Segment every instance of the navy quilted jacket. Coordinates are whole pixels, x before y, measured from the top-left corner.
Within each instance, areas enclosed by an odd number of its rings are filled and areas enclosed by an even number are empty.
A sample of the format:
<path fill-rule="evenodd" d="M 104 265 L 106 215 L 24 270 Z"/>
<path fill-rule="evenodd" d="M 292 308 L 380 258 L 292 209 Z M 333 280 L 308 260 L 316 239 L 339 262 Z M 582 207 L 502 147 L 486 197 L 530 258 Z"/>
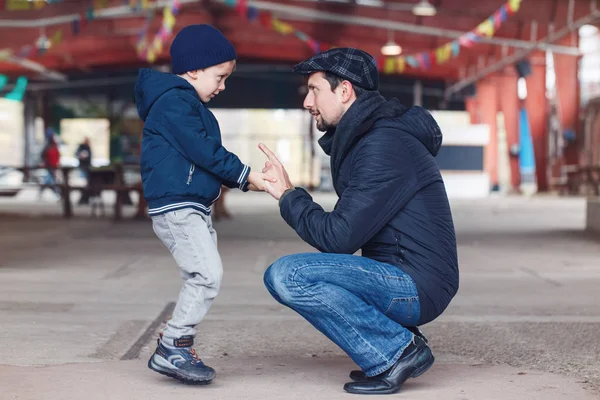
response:
<path fill-rule="evenodd" d="M 247 191 L 249 167 L 241 162 L 236 155 L 228 151 L 222 146 L 220 129 L 217 120 L 201 101 L 192 85 L 179 76 L 141 68 L 135 88 L 135 97 L 139 116 L 144 122 L 141 161 L 141 173 L 145 199 L 148 201 L 149 215 L 155 215 L 183 208 L 194 208 L 206 214 L 210 214 L 210 206 L 218 198 L 222 184 Z"/>
<path fill-rule="evenodd" d="M 439 127 L 431 115 L 421 107 L 406 108 L 396 100 L 386 101 L 378 92 L 363 94 L 348 110 L 334 131 L 327 132 L 319 141 L 325 152 L 331 156 L 331 167 L 334 186 L 339 198 L 333 212 L 325 212 L 302 188 L 289 192 L 280 200 L 280 211 L 282 216 L 301 238 L 321 252 L 353 254 L 361 248 L 363 256 L 397 266 L 413 278 L 418 289 L 421 308 L 420 325 L 430 322 L 444 311 L 458 290 L 459 278 L 455 232 L 450 208 L 441 174 L 434 158 L 441 145 L 442 135 Z"/>

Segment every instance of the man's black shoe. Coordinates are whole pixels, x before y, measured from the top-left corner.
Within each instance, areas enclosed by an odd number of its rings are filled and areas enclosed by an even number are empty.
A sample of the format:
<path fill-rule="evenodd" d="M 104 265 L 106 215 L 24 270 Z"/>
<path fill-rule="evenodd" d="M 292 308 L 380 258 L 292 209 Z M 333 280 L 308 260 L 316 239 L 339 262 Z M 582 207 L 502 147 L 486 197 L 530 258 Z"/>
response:
<path fill-rule="evenodd" d="M 397 392 L 408 378 L 415 378 L 421 375 L 429 369 L 434 364 L 434 357 L 431 351 L 427 345 L 421 338 L 417 336 L 414 341 L 407 347 L 398 361 L 388 370 L 383 373 L 372 378 L 356 382 L 349 382 L 344 385 L 344 390 L 350 393 L 357 394 L 392 394 Z"/>
<path fill-rule="evenodd" d="M 361 370 L 353 370 L 349 375 L 350 379 L 351 379 L 355 381 L 361 381 L 367 379 L 371 379 L 375 377 L 367 377 L 363 371 Z M 410 331 L 416 336 L 420 337 L 427 345 L 428 341 L 427 339 L 418 328 L 412 327 L 405 327 Z"/>

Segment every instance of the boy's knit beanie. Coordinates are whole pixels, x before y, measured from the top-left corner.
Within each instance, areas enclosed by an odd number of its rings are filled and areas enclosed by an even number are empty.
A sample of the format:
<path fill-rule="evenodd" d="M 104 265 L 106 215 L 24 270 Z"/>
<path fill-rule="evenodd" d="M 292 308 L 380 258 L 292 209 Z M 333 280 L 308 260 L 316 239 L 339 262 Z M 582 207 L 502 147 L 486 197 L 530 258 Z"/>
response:
<path fill-rule="evenodd" d="M 210 25 L 205 24 L 189 25 L 182 29 L 176 36 L 172 43 L 170 49 L 172 73 L 177 74 L 181 74 L 193 70 L 202 69 L 236 59 L 237 55 L 233 46 L 224 36 L 219 30 Z"/>

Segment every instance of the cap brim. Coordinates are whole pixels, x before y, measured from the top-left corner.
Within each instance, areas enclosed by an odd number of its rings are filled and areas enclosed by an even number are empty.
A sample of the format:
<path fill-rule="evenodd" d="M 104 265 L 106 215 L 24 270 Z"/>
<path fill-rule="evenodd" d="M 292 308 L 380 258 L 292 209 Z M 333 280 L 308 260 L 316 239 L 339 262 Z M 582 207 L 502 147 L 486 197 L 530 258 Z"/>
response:
<path fill-rule="evenodd" d="M 307 75 L 311 74 L 315 72 L 321 72 L 325 71 L 325 69 L 321 69 L 314 65 L 314 64 L 306 62 L 302 62 L 294 66 L 293 71 L 295 73 L 303 75 Z"/>

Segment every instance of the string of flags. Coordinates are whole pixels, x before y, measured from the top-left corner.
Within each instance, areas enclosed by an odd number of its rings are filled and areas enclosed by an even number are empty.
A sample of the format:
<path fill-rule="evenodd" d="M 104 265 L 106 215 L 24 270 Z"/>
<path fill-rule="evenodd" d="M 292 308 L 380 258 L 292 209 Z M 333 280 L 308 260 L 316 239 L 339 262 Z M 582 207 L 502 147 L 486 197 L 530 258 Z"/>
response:
<path fill-rule="evenodd" d="M 417 69 L 428 69 L 433 65 L 440 65 L 459 55 L 462 47 L 470 48 L 483 37 L 492 37 L 509 17 L 518 11 L 523 0 L 507 0 L 500 8 L 470 32 L 433 50 L 405 56 L 382 57 L 378 58 L 378 68 L 384 74 L 401 74 L 409 67 Z M 149 31 L 155 16 L 149 0 L 122 0 L 134 11 L 147 10 L 146 19 L 139 33 L 136 48 L 138 57 L 153 64 L 165 47 L 171 37 L 181 5 L 179 0 L 172 0 L 162 11 L 162 23 L 153 38 L 149 38 Z M 286 36 L 292 35 L 308 45 L 315 54 L 335 46 L 320 42 L 286 22 L 279 19 L 270 12 L 262 10 L 248 4 L 248 0 L 224 0 L 225 5 L 232 8 L 250 23 L 258 23 L 264 27 Z M 57 30 L 49 38 L 43 33 L 34 44 L 27 45 L 15 51 L 11 49 L 0 49 L 0 62 L 13 57 L 24 58 L 43 54 L 49 49 L 61 43 L 63 39 L 63 30 Z M 76 19 L 72 20 L 72 33 L 77 36 L 89 21 L 94 20 L 96 11 L 108 6 L 108 0 L 90 0 L 90 6 Z M 6 10 L 24 10 L 39 9 L 49 4 L 59 3 L 65 0 L 6 0 Z"/>
<path fill-rule="evenodd" d="M 433 65 L 440 65 L 445 63 L 449 60 L 458 56 L 462 47 L 470 48 L 483 37 L 492 37 L 498 30 L 502 23 L 519 10 L 522 0 L 509 0 L 488 18 L 479 24 L 476 28 L 453 41 L 445 44 L 431 51 L 423 52 L 413 55 L 404 56 L 382 57 L 378 59 L 379 69 L 383 74 L 396 74 L 403 73 L 408 66 L 417 69 L 428 69 Z"/>
<path fill-rule="evenodd" d="M 226 5 L 235 9 L 237 13 L 252 23 L 257 21 L 262 26 L 286 36 L 291 35 L 295 36 L 301 41 L 305 43 L 316 53 L 325 50 L 331 46 L 320 42 L 311 37 L 307 34 L 299 30 L 292 25 L 277 18 L 270 12 L 262 10 L 248 4 L 248 0 L 225 0 Z"/>
<path fill-rule="evenodd" d="M 41 9 L 48 5 L 62 2 L 64 0 L 6 0 L 5 7 L 5 11 L 19 11 L 36 10 Z"/>
<path fill-rule="evenodd" d="M 178 15 L 181 6 L 179 0 L 172 0 L 170 5 L 165 6 L 163 10 L 163 17 L 161 26 L 155 35 L 153 40 L 148 40 L 148 32 L 154 17 L 154 13 L 150 10 L 147 15 L 146 20 L 138 36 L 138 39 L 136 47 L 138 56 L 150 63 L 154 63 L 158 55 L 162 53 L 163 49 L 173 33 L 173 28 L 176 22 L 176 15 Z"/>
<path fill-rule="evenodd" d="M 306 44 L 316 53 L 317 53 L 331 46 L 319 42 L 290 24 L 277 18 L 270 12 L 262 10 L 248 4 L 248 0 L 224 0 L 225 5 L 234 9 L 236 13 L 243 17 L 250 23 L 257 23 L 266 28 L 271 29 L 283 35 L 293 35 Z M 152 41 L 148 39 L 148 30 L 153 18 L 153 14 L 149 13 L 143 26 L 138 36 L 137 47 L 138 56 L 149 63 L 153 63 L 162 51 L 167 41 L 172 35 L 172 29 L 176 21 L 175 17 L 179 10 L 179 2 L 175 1 L 169 6 L 165 7 L 163 14 L 163 24 Z"/>
<path fill-rule="evenodd" d="M 23 58 L 42 55 L 46 53 L 51 48 L 59 45 L 63 39 L 63 29 L 57 29 L 49 38 L 43 31 L 34 44 L 30 44 L 23 46 L 19 49 L 15 50 L 8 48 L 4 49 L 0 49 L 0 61 L 8 60 L 12 57 Z M 79 18 L 74 19 L 71 24 L 71 30 L 74 35 L 78 35 L 86 26 L 88 22 L 94 20 L 97 11 L 106 8 L 109 4 L 109 0 L 90 0 L 90 4 L 85 11 L 80 14 Z M 6 5 L 6 9 L 10 11 L 35 10 L 43 8 L 47 4 L 54 4 L 63 2 L 65 0 L 7 0 Z M 149 9 L 149 0 L 123 0 L 125 5 L 128 5 L 132 11 L 137 11 Z"/>

